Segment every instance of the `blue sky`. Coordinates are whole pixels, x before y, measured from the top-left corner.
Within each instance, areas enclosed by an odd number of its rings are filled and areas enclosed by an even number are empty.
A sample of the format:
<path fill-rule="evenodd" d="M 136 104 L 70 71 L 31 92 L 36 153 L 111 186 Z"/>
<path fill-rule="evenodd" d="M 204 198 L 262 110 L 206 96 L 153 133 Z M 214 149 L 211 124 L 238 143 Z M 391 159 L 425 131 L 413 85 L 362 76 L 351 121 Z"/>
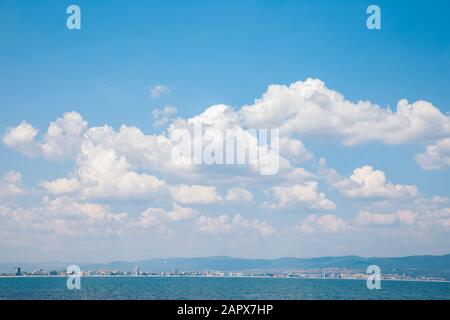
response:
<path fill-rule="evenodd" d="M 352 104 L 362 100 L 395 110 L 399 100 L 407 99 L 410 104 L 420 100 L 429 102 L 448 120 L 450 93 L 450 23 L 447 16 L 450 9 L 449 1 L 376 1 L 382 12 L 382 30 L 366 29 L 368 1 L 44 1 L 0 1 L 0 106 L 3 112 L 0 118 L 0 132 L 4 138 L 10 129 L 25 120 L 40 132 L 35 140 L 42 140 L 50 123 L 67 112 L 77 111 L 91 128 L 107 124 L 118 131 L 122 124 L 139 128 L 144 134 L 163 134 L 166 128 L 152 125 L 152 111 L 171 105 L 177 109 L 176 118 L 187 119 L 203 113 L 210 106 L 223 103 L 238 111 L 243 105 L 254 105 L 271 84 L 287 85 L 310 78 L 320 79 L 328 88 L 345 96 Z M 315 174 L 321 191 L 338 206 L 334 212 L 323 212 L 300 205 L 280 213 L 260 206 L 267 201 L 265 191 L 288 182 L 259 179 L 240 186 L 253 193 L 253 201 L 242 206 L 211 203 L 205 205 L 176 203 L 198 211 L 197 218 L 183 226 L 174 226 L 171 240 L 160 240 L 157 232 L 149 231 L 138 238 L 132 230 L 126 235 L 96 238 L 90 235 L 68 234 L 5 223 L 1 235 L 5 244 L 0 251 L 0 260 L 98 260 L 147 258 L 161 256 L 192 256 L 221 254 L 257 257 L 338 255 L 342 254 L 379 255 L 402 255 L 424 253 L 448 253 L 450 242 L 448 226 L 432 232 L 419 217 L 432 215 L 428 208 L 415 213 L 419 232 L 396 224 L 373 228 L 363 236 L 354 231 L 354 220 L 362 211 L 380 214 L 392 223 L 401 210 L 419 210 L 417 204 L 407 207 L 408 203 L 448 197 L 449 173 L 444 119 L 442 132 L 391 144 L 380 138 L 349 147 L 343 145 L 339 135 L 292 133 L 291 139 L 299 139 L 315 158 L 299 166 Z M 53 160 L 39 154 L 25 155 L 3 142 L 0 146 L 0 175 L 20 171 L 23 194 L 0 198 L 0 204 L 9 210 L 9 217 L 20 208 L 39 211 L 44 196 L 56 201 L 61 198 L 80 204 L 108 205 L 112 213 L 126 212 L 131 220 L 153 205 L 169 211 L 177 200 L 167 195 L 158 195 L 150 199 L 102 198 L 47 193 L 40 185 L 44 181 L 77 176 L 77 149 L 64 159 Z M 368 165 L 385 173 L 387 181 L 395 185 L 415 185 L 421 193 L 412 199 L 349 198 L 318 172 L 321 158 L 344 179 L 350 177 L 355 169 Z M 248 249 L 241 246 L 244 240 L 235 234 L 188 234 L 189 223 L 199 226 L 198 216 L 216 218 L 225 213 L 230 221 L 237 212 L 250 221 L 264 221 L 273 227 L 275 240 L 252 238 Z M 318 233 L 306 236 L 287 230 L 288 225 L 315 223 L 305 219 L 310 216 L 332 215 L 344 221 L 343 234 Z M 151 174 L 171 185 L 206 185 L 216 187 L 223 197 L 232 186 L 213 182 L 204 177 L 197 181 L 188 181 L 157 170 L 131 165 L 138 174 Z M 57 243 L 41 249 L 37 241 L 78 241 L 93 248 L 69 256 Z M 425 152 L 427 146 L 439 146 L 438 169 L 427 170 L 414 157 Z M 68 30 L 66 9 L 72 3 L 81 7 L 82 30 Z M 166 85 L 170 92 L 152 100 L 149 93 L 155 85 Z M 376 243 L 380 237 L 399 240 L 390 249 Z M 433 215 L 446 217 L 449 203 L 434 208 Z M 110 248 L 120 243 L 124 251 L 115 252 Z M 28 241 L 36 241 L 30 248 L 23 245 Z M 361 246 L 354 246 L 355 239 L 360 239 Z M 66 218 L 57 218 L 59 226 Z M 431 120 L 430 128 L 439 125 Z M 147 247 L 142 245 L 146 241 L 153 243 Z M 386 201 L 381 209 L 379 201 Z M 425 233 L 427 240 L 420 242 Z"/>

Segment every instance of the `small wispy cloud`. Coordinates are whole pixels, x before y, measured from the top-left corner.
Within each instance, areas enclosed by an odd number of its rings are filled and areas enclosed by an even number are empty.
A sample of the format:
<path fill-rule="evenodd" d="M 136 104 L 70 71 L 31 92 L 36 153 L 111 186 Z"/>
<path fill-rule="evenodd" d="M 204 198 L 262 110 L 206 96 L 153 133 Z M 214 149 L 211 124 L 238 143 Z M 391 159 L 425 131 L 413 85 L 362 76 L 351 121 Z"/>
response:
<path fill-rule="evenodd" d="M 169 105 L 167 106 L 166 106 L 162 109 L 155 109 L 152 114 L 153 116 L 153 126 L 157 127 L 162 126 L 168 123 L 177 112 L 177 109 L 174 107 Z"/>
<path fill-rule="evenodd" d="M 156 99 L 160 97 L 161 95 L 170 93 L 171 89 L 166 85 L 159 84 L 154 86 L 150 89 L 150 96 L 152 99 Z"/>

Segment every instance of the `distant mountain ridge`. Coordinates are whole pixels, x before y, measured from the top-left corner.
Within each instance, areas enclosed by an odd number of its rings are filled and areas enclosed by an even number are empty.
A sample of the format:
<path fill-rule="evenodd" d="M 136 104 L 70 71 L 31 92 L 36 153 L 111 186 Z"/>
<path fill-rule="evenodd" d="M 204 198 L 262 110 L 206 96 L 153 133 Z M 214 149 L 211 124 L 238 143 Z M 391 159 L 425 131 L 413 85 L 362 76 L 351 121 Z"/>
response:
<path fill-rule="evenodd" d="M 267 272 L 276 271 L 303 270 L 338 268 L 364 272 L 369 265 L 378 265 L 384 273 L 408 274 L 418 276 L 439 276 L 450 280 L 450 254 L 437 256 L 432 255 L 397 257 L 371 257 L 367 258 L 356 256 L 324 257 L 312 258 L 297 258 L 287 257 L 275 259 L 249 259 L 224 256 L 189 258 L 152 259 L 139 261 L 118 261 L 107 263 L 78 263 L 82 270 L 113 270 L 132 271 L 135 267 L 139 267 L 141 271 L 152 272 L 170 272 L 175 270 L 184 271 L 202 271 L 206 270 L 230 272 L 249 271 L 263 271 Z M 30 271 L 38 269 L 51 270 L 64 270 L 70 263 L 56 262 L 52 263 L 0 263 L 0 272 L 11 272 L 15 266 L 19 266 L 25 271 Z"/>

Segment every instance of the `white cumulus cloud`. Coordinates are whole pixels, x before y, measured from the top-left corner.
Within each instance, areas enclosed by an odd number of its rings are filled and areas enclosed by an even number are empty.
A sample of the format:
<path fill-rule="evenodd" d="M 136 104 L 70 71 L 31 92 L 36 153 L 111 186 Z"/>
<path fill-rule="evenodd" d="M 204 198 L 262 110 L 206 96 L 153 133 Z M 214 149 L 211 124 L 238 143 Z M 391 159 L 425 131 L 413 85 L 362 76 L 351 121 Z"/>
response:
<path fill-rule="evenodd" d="M 420 154 L 416 155 L 416 160 L 423 169 L 428 170 L 434 170 L 446 168 L 450 167 L 450 138 L 446 138 L 438 141 L 436 143 L 428 145 L 425 152 Z"/>
<path fill-rule="evenodd" d="M 206 233 L 215 234 L 225 234 L 233 232 L 245 232 L 252 231 L 262 236 L 269 236 L 274 234 L 274 230 L 269 224 L 264 221 L 261 221 L 257 219 L 247 219 L 237 213 L 232 219 L 227 215 L 221 215 L 217 217 L 200 216 L 197 221 L 197 226 L 199 230 Z"/>
<path fill-rule="evenodd" d="M 25 192 L 21 185 L 22 175 L 20 172 L 14 171 L 10 171 L 3 176 L 3 178 L 0 178 L 0 198 L 4 198 L 11 197 L 19 195 L 26 193 Z"/>
<path fill-rule="evenodd" d="M 349 224 L 341 218 L 329 214 L 327 215 L 318 216 L 313 214 L 308 216 L 299 224 L 295 226 L 295 230 L 302 234 L 307 234 L 324 233 L 331 234 L 343 232 L 349 230 Z"/>
<path fill-rule="evenodd" d="M 64 114 L 62 118 L 59 118 L 50 124 L 42 142 L 41 145 L 42 154 L 47 158 L 52 159 L 59 159 L 69 157 L 73 158 L 77 151 L 82 140 L 81 138 L 87 127 L 87 123 L 78 112 L 69 112 Z"/>
<path fill-rule="evenodd" d="M 9 147 L 17 150 L 22 153 L 26 155 L 33 155 L 38 152 L 39 148 L 35 141 L 35 137 L 37 136 L 38 132 L 34 127 L 25 121 L 24 121 L 16 127 L 8 129 L 2 140 L 3 143 Z"/>
<path fill-rule="evenodd" d="M 279 186 L 273 187 L 266 193 L 274 198 L 275 202 L 265 202 L 263 206 L 273 209 L 288 209 L 300 205 L 305 206 L 310 209 L 325 210 L 332 210 L 336 208 L 336 205 L 331 200 L 327 199 L 326 195 L 318 190 L 318 183 L 315 181 L 310 181 L 303 184 L 299 184 L 288 186 Z"/>
<path fill-rule="evenodd" d="M 252 201 L 253 197 L 252 193 L 248 190 L 244 188 L 240 187 L 233 187 L 228 190 L 228 191 L 225 197 L 225 200 L 233 203 L 247 203 Z"/>
<path fill-rule="evenodd" d="M 223 200 L 222 196 L 218 193 L 215 186 L 191 185 L 177 185 L 170 187 L 170 191 L 173 199 L 178 203 L 187 205 L 192 204 L 212 204 L 220 202 Z"/>
<path fill-rule="evenodd" d="M 359 212 L 355 220 L 357 224 L 365 226 L 375 225 L 374 226 L 380 225 L 383 226 L 389 225 L 393 225 L 397 223 L 405 223 L 409 224 L 415 222 L 416 216 L 413 212 L 405 210 L 406 211 L 400 211 L 393 213 L 377 213 L 365 211 Z"/>
<path fill-rule="evenodd" d="M 138 173 L 132 170 L 126 157 L 118 155 L 116 151 L 99 145 L 95 145 L 89 141 L 85 141 L 82 145 L 81 149 L 81 153 L 78 160 L 78 165 L 77 174 L 83 186 L 82 193 L 85 197 L 96 198 L 138 198 L 147 197 L 158 193 L 166 188 L 166 183 L 154 176 L 144 173 Z"/>
<path fill-rule="evenodd" d="M 2 139 L 3 143 L 10 147 L 15 149 L 24 154 L 30 156 L 38 155 L 39 154 L 49 159 L 59 159 L 74 158 L 79 149 L 83 134 L 87 128 L 87 123 L 78 112 L 68 112 L 56 120 L 51 122 L 41 142 L 37 140 L 38 130 L 24 120 L 19 126 L 13 128 L 9 128 L 6 134 Z"/>
<path fill-rule="evenodd" d="M 364 166 L 354 170 L 352 175 L 348 178 L 344 178 L 338 181 L 333 184 L 337 189 L 345 195 L 352 198 L 362 198 L 381 197 L 392 198 L 418 195 L 418 188 L 413 185 L 401 185 L 388 182 L 384 172 L 379 170 L 375 170 L 370 166 Z"/>
<path fill-rule="evenodd" d="M 66 178 L 55 179 L 57 180 L 48 181 L 44 181 L 40 183 L 40 186 L 45 189 L 48 193 L 56 195 L 68 194 L 73 193 L 76 191 L 80 188 L 80 184 L 78 180 L 79 179 L 73 178 L 68 179 Z"/>
<path fill-rule="evenodd" d="M 316 79 L 308 79 L 304 81 L 295 82 L 288 86 L 282 85 L 271 85 L 261 98 L 252 105 L 242 106 L 241 113 L 245 124 L 250 127 L 280 128 L 282 135 L 286 136 L 296 133 L 341 139 L 345 145 L 354 145 L 374 141 L 378 141 L 388 144 L 401 144 L 445 137 L 450 136 L 450 117 L 440 112 L 435 106 L 425 101 L 418 101 L 411 104 L 405 99 L 398 101 L 396 110 L 381 107 L 368 101 L 353 102 L 346 100 L 342 94 L 327 88 L 323 81 Z"/>

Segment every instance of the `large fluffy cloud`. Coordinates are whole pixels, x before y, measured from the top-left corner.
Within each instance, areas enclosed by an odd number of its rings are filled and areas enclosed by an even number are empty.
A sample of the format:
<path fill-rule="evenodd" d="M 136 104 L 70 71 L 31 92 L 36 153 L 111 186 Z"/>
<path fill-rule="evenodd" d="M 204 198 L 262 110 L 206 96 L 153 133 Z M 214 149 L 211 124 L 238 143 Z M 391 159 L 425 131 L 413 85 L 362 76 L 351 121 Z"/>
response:
<path fill-rule="evenodd" d="M 389 144 L 398 144 L 421 141 L 450 136 L 450 117 L 441 113 L 436 107 L 426 101 L 418 101 L 411 104 L 404 100 L 400 100 L 395 111 L 388 108 L 383 108 L 368 101 L 360 101 L 356 103 L 346 100 L 343 95 L 326 87 L 324 82 L 317 79 L 308 79 L 304 82 L 300 81 L 287 86 L 281 85 L 271 85 L 261 98 L 252 105 L 243 106 L 241 112 L 244 122 L 248 127 L 256 127 L 269 128 L 276 127 L 280 128 L 283 135 L 288 135 L 295 133 L 324 136 L 341 139 L 347 145 L 353 145 L 373 141 L 378 141 Z"/>
<path fill-rule="evenodd" d="M 74 112 L 64 113 L 63 117 L 58 119 L 50 124 L 42 142 L 41 145 L 42 154 L 47 158 L 54 159 L 59 159 L 69 157 L 74 157 L 79 147 L 82 135 L 87 129 L 87 123 L 78 112 Z"/>
<path fill-rule="evenodd" d="M 173 150 L 175 155 L 180 150 L 178 140 L 187 135 L 192 137 L 193 154 L 189 156 L 178 156 L 180 164 L 186 160 L 191 163 L 199 161 L 204 164 L 220 164 L 220 171 L 231 171 L 225 164 L 240 164 L 248 170 L 244 174 L 277 174 L 279 169 L 283 170 L 291 167 L 291 163 L 284 155 L 296 156 L 298 161 L 304 161 L 312 158 L 312 154 L 308 152 L 299 140 L 289 139 L 280 141 L 268 133 L 267 138 L 263 140 L 261 132 L 253 128 L 248 129 L 242 126 L 238 112 L 226 105 L 215 105 L 208 108 L 201 114 L 188 119 L 178 119 L 171 124 L 167 130 L 170 140 L 177 145 Z M 283 150 L 278 150 L 283 142 Z M 196 153 L 197 146 L 201 151 Z"/>
<path fill-rule="evenodd" d="M 82 194 L 86 197 L 101 198 L 108 198 L 112 197 L 123 198 L 133 198 L 146 197 L 158 193 L 166 187 L 166 183 L 154 176 L 148 174 L 135 172 L 131 170 L 130 165 L 126 157 L 118 155 L 114 149 L 110 149 L 87 142 L 82 144 L 80 156 L 78 160 L 78 169 L 77 173 L 83 184 Z"/>
<path fill-rule="evenodd" d="M 415 196 L 419 193 L 417 187 L 413 185 L 401 185 L 388 182 L 384 173 L 379 170 L 375 170 L 370 166 L 363 166 L 363 167 L 355 169 L 350 177 L 341 179 L 333 183 L 336 188 L 345 195 L 352 198 L 363 198 L 380 197 L 395 198 L 409 196 Z"/>
<path fill-rule="evenodd" d="M 157 136 L 146 136 L 138 128 L 122 126 L 118 132 L 108 126 L 91 128 L 87 130 L 76 144 L 76 148 L 72 143 L 72 152 L 76 151 L 75 161 L 76 167 L 71 178 L 61 178 L 51 181 L 42 181 L 41 186 L 51 194 L 65 194 L 79 192 L 84 198 L 145 198 L 165 190 L 167 183 L 151 174 L 137 171 L 152 167 L 157 171 L 161 168 L 160 164 L 164 163 L 164 146 L 164 142 L 159 142 Z"/>

